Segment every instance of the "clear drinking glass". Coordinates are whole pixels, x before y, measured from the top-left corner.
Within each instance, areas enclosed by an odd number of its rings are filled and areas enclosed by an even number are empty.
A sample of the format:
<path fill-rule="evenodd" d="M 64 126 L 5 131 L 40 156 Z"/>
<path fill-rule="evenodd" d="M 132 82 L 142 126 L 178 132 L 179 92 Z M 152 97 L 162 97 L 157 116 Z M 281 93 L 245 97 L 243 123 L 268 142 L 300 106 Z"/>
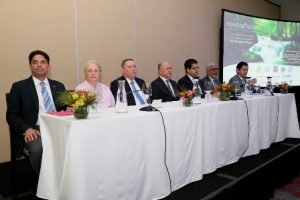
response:
<path fill-rule="evenodd" d="M 239 90 L 240 92 L 240 85 L 239 81 L 234 81 L 232 82 L 235 88 L 235 97 L 237 93 Z"/>
<path fill-rule="evenodd" d="M 142 89 L 142 91 L 147 102 L 147 104 L 149 107 L 151 103 L 151 99 L 152 91 L 151 84 L 143 84 Z"/>
<path fill-rule="evenodd" d="M 256 95 L 260 94 L 261 85 L 260 87 L 260 85 L 256 83 L 254 86 L 253 84 L 255 92 Z"/>
<path fill-rule="evenodd" d="M 210 81 L 205 81 L 204 84 L 204 88 L 206 95 L 205 93 L 205 98 L 209 103 L 211 100 L 211 93 L 214 87 L 212 82 Z"/>

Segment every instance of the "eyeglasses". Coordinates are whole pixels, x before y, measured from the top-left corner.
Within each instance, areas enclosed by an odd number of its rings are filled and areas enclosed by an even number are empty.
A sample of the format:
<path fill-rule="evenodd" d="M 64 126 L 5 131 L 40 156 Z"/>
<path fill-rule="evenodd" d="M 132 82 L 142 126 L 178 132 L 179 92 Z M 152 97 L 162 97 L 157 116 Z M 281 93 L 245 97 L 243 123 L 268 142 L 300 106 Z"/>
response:
<path fill-rule="evenodd" d="M 40 65 L 44 65 L 48 64 L 48 61 L 47 60 L 43 60 L 39 62 L 40 61 L 34 60 L 30 62 L 32 63 L 31 64 L 35 65 L 42 64 Z"/>

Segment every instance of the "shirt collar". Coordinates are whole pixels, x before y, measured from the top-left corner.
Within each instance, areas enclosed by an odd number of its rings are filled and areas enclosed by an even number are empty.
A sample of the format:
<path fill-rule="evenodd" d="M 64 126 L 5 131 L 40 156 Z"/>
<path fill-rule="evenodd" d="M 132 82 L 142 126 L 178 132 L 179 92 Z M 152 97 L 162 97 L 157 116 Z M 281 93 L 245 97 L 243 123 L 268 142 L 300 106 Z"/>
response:
<path fill-rule="evenodd" d="M 167 79 L 161 76 L 158 76 L 165 82 L 168 80 L 170 79 Z"/>
<path fill-rule="evenodd" d="M 196 79 L 198 79 L 191 76 L 188 74 L 187 75 L 193 83 L 195 78 Z"/>
<path fill-rule="evenodd" d="M 46 83 L 44 84 L 50 86 L 49 83 L 49 81 L 47 77 L 42 81 L 40 81 L 40 80 L 33 76 L 32 77 L 32 78 L 34 82 L 34 84 L 35 86 L 40 85 L 41 82 L 42 82 Z"/>

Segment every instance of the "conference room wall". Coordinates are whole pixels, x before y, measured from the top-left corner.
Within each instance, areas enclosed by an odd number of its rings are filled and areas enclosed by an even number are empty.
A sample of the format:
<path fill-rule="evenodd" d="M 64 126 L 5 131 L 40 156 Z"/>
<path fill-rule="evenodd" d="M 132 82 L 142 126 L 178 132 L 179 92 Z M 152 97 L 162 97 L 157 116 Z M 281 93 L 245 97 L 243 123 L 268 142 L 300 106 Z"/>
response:
<path fill-rule="evenodd" d="M 1 129 L 0 140 L 0 163 L 9 160 L 9 138 L 8 127 L 5 120 L 6 105 L 4 93 L 8 92 L 13 82 L 30 76 L 27 58 L 29 51 L 36 49 L 42 49 L 49 53 L 51 60 L 51 77 L 63 82 L 68 89 L 72 89 L 83 80 L 83 66 L 86 61 L 92 58 L 98 60 L 103 67 L 103 82 L 108 85 L 111 80 L 121 75 L 120 70 L 120 62 L 125 58 L 132 58 L 136 60 L 138 68 L 138 76 L 149 82 L 156 78 L 158 61 L 166 60 L 171 61 L 173 68 L 173 76 L 176 81 L 184 74 L 183 64 L 185 59 L 192 57 L 197 59 L 201 63 L 200 75 L 205 76 L 205 65 L 211 62 L 219 62 L 219 30 L 221 22 L 221 9 L 223 8 L 260 16 L 274 18 L 279 18 L 279 7 L 262 0 L 186 0 L 125 0 L 119 1 L 91 0 L 87 1 L 69 0 L 62 1 L 58 0 L 47 1 L 31 0 L 22 1 L 16 0 L 2 0 L 0 4 L 0 21 L 1 25 L 0 34 L 0 64 L 2 68 L 1 79 L 1 108 L 0 125 Z"/>

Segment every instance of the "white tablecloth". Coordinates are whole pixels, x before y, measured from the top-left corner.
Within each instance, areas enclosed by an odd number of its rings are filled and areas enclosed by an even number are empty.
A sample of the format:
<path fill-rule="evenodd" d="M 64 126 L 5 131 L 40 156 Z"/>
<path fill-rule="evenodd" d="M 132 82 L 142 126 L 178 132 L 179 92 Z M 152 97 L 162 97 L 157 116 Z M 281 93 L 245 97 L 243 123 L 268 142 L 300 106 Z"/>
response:
<path fill-rule="evenodd" d="M 162 104 L 161 110 L 166 130 L 166 142 L 162 118 L 159 112 L 140 112 L 136 106 L 130 107 L 128 114 L 116 114 L 113 109 L 106 109 L 99 113 L 91 113 L 87 120 L 76 120 L 73 116 L 63 117 L 52 116 L 47 114 L 40 114 L 40 123 L 43 147 L 44 148 L 37 195 L 42 198 L 67 200 L 98 199 L 112 200 L 127 199 L 145 200 L 162 198 L 170 193 L 169 179 L 165 163 L 165 156 L 172 183 L 171 188 L 175 190 L 193 181 L 201 180 L 203 174 L 212 172 L 218 168 L 237 161 L 240 157 L 258 153 L 260 149 L 267 148 L 273 142 L 282 140 L 287 137 L 300 138 L 294 95 L 290 94 L 271 97 L 254 97 L 245 101 L 231 101 L 227 102 L 215 101 L 188 108 L 184 108 L 177 102 Z M 250 130 L 248 124 L 247 110 L 249 117 Z"/>

